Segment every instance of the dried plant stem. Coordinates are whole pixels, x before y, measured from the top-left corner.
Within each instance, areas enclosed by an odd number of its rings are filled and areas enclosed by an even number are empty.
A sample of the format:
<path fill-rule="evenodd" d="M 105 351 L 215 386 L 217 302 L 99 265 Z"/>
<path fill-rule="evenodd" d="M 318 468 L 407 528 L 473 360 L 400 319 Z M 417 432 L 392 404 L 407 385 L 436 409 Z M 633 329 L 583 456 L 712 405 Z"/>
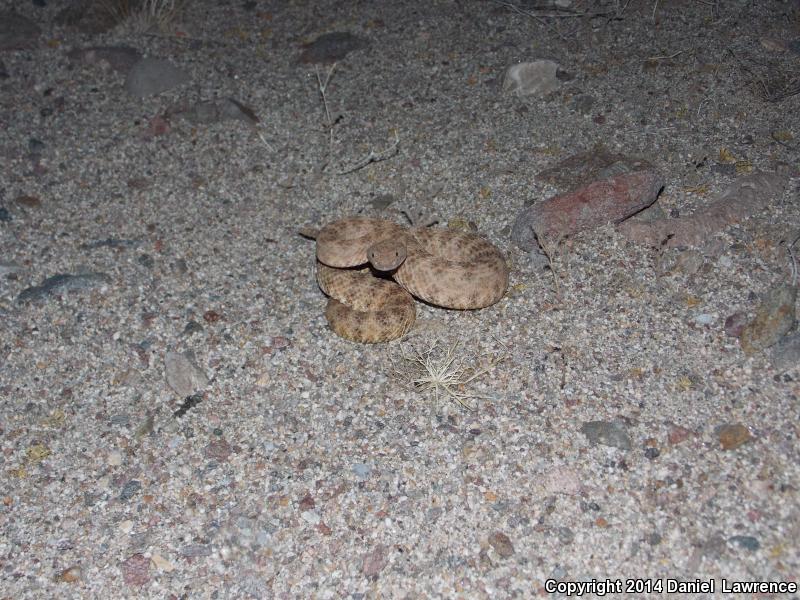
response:
<path fill-rule="evenodd" d="M 486 367 L 479 369 L 464 364 L 464 358 L 458 354 L 459 341 L 455 341 L 442 355 L 440 342 L 433 342 L 424 352 L 412 347 L 411 352 L 401 347 L 400 364 L 394 367 L 394 376 L 400 381 L 419 393 L 432 395 L 437 410 L 440 397 L 453 400 L 468 410 L 475 411 L 476 407 L 472 401 L 482 398 L 466 389 L 468 385 L 489 372 L 492 368 L 505 359 L 505 355 L 493 357 Z"/>
<path fill-rule="evenodd" d="M 329 134 L 328 157 L 324 162 L 326 164 L 333 155 L 334 133 L 334 122 L 331 116 L 326 94 L 327 88 L 337 63 L 335 61 L 331 66 L 326 75 L 324 81 L 322 79 L 319 72 L 319 69 L 315 67 L 315 71 L 318 83 L 320 93 L 324 106 Z"/>
<path fill-rule="evenodd" d="M 320 75 L 319 69 L 315 69 L 319 92 L 323 102 L 328 130 L 329 135 L 327 156 L 322 162 L 319 168 L 320 172 L 324 170 L 333 156 L 334 148 L 334 127 L 336 122 L 331 115 L 326 93 L 330 81 L 337 63 L 333 63 L 324 78 Z M 389 158 L 395 154 L 400 142 L 399 134 L 394 130 L 395 141 L 391 146 L 379 152 L 372 150 L 365 156 L 354 163 L 350 166 L 338 171 L 336 175 L 343 175 L 351 173 L 360 169 L 372 163 L 380 162 Z"/>
<path fill-rule="evenodd" d="M 555 293 L 558 298 L 561 298 L 560 281 L 560 276 L 554 260 L 557 253 L 558 241 L 552 243 L 543 236 L 537 237 L 539 244 L 548 260 L 549 266 L 553 275 L 554 281 Z"/>
<path fill-rule="evenodd" d="M 389 158 L 395 154 L 400 142 L 399 134 L 394 130 L 395 141 L 392 145 L 382 151 L 377 153 L 373 150 L 370 150 L 369 154 L 362 158 L 352 165 L 338 172 L 339 175 L 348 174 L 375 162 L 380 162 Z"/>

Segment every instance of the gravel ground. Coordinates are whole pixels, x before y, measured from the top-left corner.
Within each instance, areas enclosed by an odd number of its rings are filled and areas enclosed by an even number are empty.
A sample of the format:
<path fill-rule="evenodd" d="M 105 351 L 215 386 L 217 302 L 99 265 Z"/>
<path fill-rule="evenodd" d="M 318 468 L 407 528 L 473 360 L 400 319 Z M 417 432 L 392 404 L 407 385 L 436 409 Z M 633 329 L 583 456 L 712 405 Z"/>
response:
<path fill-rule="evenodd" d="M 792 280 L 786 241 L 800 225 L 798 198 L 800 95 L 791 95 L 800 67 L 799 2 L 562 2 L 582 17 L 525 3 L 437 0 L 426 2 L 193 2 L 167 34 L 144 34 L 125 23 L 104 32 L 64 18 L 65 2 L 4 2 L 41 28 L 23 48 L 0 51 L 0 355 L 1 438 L 0 595 L 5 598 L 523 598 L 549 595 L 549 581 L 629 583 L 644 598 L 669 581 L 795 582 L 800 576 L 798 369 L 774 369 L 768 351 L 745 355 L 724 324 L 735 313 L 751 319 L 767 291 Z M 314 273 L 314 244 L 297 233 L 353 213 L 403 218 L 400 209 L 440 215 L 442 225 L 473 227 L 504 250 L 512 267 L 510 290 L 500 303 L 484 310 L 458 313 L 420 304 L 416 326 L 403 341 L 369 347 L 339 339 L 328 329 Z M 682 254 L 632 243 L 610 224 L 563 239 L 549 261 L 510 242 L 511 225 L 521 208 L 561 191 L 535 174 L 596 145 L 650 161 L 666 180 L 659 203 L 667 213 L 689 215 L 750 169 L 789 170 L 789 188 L 767 209 L 712 236 L 696 269 L 664 268 Z M 130 46 L 146 56 L 169 60 L 190 76 L 184 85 L 138 99 L 125 90 L 125 73 L 79 53 L 90 46 Z M 478 378 L 447 388 L 470 407 L 412 384 L 413 355 L 439 363 L 451 353 Z M 560 64 L 558 89 L 541 98 L 502 91 L 506 67 L 542 57 Z M 303 62 L 304 45 L 327 32 L 348 32 L 367 42 L 330 66 Z M 193 119 L 188 107 L 231 98 L 245 107 L 237 119 Z"/>

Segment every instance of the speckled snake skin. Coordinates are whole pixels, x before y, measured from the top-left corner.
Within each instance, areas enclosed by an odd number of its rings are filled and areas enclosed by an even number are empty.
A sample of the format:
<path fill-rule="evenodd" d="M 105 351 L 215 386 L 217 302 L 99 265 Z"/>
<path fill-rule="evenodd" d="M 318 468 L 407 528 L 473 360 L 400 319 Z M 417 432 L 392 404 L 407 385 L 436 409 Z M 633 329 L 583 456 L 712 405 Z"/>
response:
<path fill-rule="evenodd" d="M 502 298 L 508 285 L 508 268 L 501 252 L 488 241 L 477 235 L 460 231 L 424 228 L 406 228 L 387 220 L 358 217 L 351 217 L 327 225 L 317 234 L 317 279 L 321 289 L 330 297 L 326 315 L 331 328 L 344 338 L 363 343 L 385 342 L 403 336 L 415 322 L 415 308 L 412 295 L 428 303 L 450 309 L 476 309 L 490 306 Z"/>

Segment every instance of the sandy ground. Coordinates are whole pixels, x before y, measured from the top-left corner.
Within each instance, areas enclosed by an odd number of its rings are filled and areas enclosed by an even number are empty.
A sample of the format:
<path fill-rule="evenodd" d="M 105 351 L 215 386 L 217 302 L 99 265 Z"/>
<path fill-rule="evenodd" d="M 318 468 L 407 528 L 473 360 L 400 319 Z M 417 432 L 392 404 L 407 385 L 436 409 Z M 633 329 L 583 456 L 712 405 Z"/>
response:
<path fill-rule="evenodd" d="M 800 226 L 797 185 L 800 96 L 775 97 L 800 70 L 798 2 L 562 2 L 583 17 L 518 2 L 525 14 L 497 2 L 194 2 L 168 35 L 144 35 L 126 26 L 86 33 L 58 18 L 66 2 L 6 2 L 42 30 L 27 49 L 0 51 L 0 200 L 0 434 L 0 598 L 493 598 L 546 596 L 553 582 L 609 582 L 647 598 L 674 581 L 732 586 L 736 581 L 795 582 L 800 577 L 798 478 L 798 369 L 775 371 L 765 351 L 746 356 L 723 325 L 737 311 L 751 319 L 766 291 L 792 281 L 786 241 Z M 512 283 L 504 300 L 485 310 L 458 313 L 420 304 L 416 324 L 407 339 L 373 347 L 345 341 L 329 331 L 314 274 L 314 243 L 296 233 L 354 213 L 404 219 L 397 208 L 440 215 L 440 225 L 473 227 L 507 253 Z M 631 242 L 610 224 L 562 240 L 552 264 L 509 240 L 519 210 L 561 191 L 535 174 L 599 143 L 614 152 L 646 158 L 666 180 L 659 203 L 667 214 L 692 214 L 735 179 L 755 169 L 789 168 L 790 186 L 763 211 L 712 236 L 697 270 L 662 269 L 677 256 Z M 125 73 L 70 57 L 75 48 L 124 45 L 173 62 L 191 76 L 185 85 L 144 99 L 125 92 Z M 410 384 L 408 357 L 434 347 L 431 361 L 451 347 L 458 363 L 483 375 L 450 391 L 467 396 L 472 410 Z M 523 98 L 500 89 L 506 67 L 544 57 L 560 63 L 558 91 Z M 303 44 L 335 31 L 353 33 L 369 43 L 338 61 L 321 98 L 328 67 L 300 62 Z M 230 97 L 252 110 L 259 120 L 189 121 L 178 109 Z M 56 274 L 89 274 L 72 285 L 21 303 L 19 294 Z M 166 380 L 165 361 L 172 352 L 191 357 L 181 368 L 191 400 Z M 382 159 L 343 174 L 367 155 L 388 149 Z"/>

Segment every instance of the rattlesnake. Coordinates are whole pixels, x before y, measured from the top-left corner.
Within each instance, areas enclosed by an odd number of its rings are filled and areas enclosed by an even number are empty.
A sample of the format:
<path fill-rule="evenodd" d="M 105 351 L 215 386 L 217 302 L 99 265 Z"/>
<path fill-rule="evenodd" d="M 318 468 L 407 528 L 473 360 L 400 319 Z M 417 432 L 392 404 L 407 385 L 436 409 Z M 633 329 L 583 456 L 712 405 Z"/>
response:
<path fill-rule="evenodd" d="M 326 317 L 333 331 L 344 338 L 363 343 L 384 342 L 401 337 L 411 328 L 415 319 L 415 306 L 412 295 L 431 304 L 451 309 L 478 309 L 494 304 L 504 296 L 508 282 L 508 268 L 501 252 L 489 242 L 477 235 L 460 231 L 422 228 L 406 228 L 388 220 L 358 217 L 350 217 L 327 225 L 317 233 L 317 280 L 320 287 L 330 298 L 326 311 Z"/>

